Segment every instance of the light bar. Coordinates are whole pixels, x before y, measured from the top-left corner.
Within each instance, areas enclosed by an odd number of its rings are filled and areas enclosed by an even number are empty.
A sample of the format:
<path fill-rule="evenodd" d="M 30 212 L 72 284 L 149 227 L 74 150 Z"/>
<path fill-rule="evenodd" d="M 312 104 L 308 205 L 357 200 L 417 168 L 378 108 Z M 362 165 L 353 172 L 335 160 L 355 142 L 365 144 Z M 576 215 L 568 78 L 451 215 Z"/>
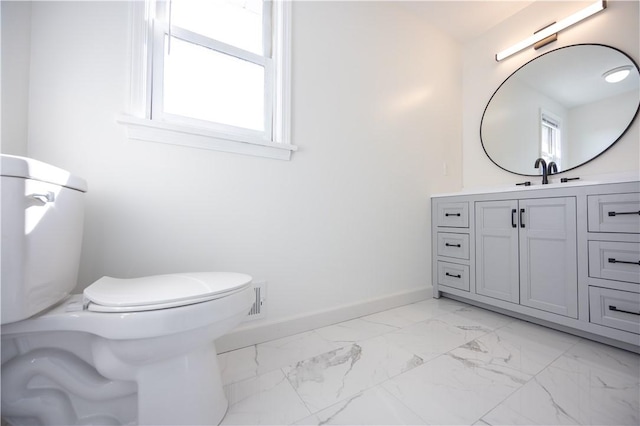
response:
<path fill-rule="evenodd" d="M 606 0 L 599 0 L 598 1 L 566 18 L 536 33 L 532 36 L 496 54 L 496 61 L 500 61 L 530 46 L 579 22 L 605 9 L 606 7 Z"/>

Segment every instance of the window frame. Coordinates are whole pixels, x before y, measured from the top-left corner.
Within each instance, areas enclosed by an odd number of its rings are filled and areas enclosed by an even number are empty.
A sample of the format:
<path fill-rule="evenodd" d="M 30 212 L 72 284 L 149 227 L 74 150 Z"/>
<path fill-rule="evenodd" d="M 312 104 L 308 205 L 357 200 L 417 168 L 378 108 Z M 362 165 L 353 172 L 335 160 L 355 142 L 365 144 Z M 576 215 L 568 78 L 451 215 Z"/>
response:
<path fill-rule="evenodd" d="M 198 41 L 216 45 L 214 49 L 244 60 L 248 56 L 251 62 L 260 61 L 265 63 L 265 118 L 265 132 L 169 114 L 158 111 L 157 89 L 162 90 L 158 59 L 164 61 L 164 41 L 168 31 L 168 23 L 164 23 L 162 12 L 167 3 L 163 0 L 147 0 L 131 3 L 131 94 L 129 112 L 118 117 L 118 122 L 127 126 L 129 139 L 150 141 L 288 160 L 296 149 L 290 142 L 290 65 L 291 1 L 271 0 L 270 4 L 272 25 L 264 26 L 264 31 L 271 33 L 265 48 L 270 57 L 264 57 L 206 37 L 172 25 L 171 36 L 192 38 L 199 37 Z"/>
<path fill-rule="evenodd" d="M 556 163 L 558 168 L 560 168 L 562 163 L 562 119 L 557 115 L 551 112 L 541 108 L 540 113 L 540 151 L 539 155 L 541 158 L 545 158 L 549 161 L 553 161 Z M 553 145 L 550 153 L 543 152 L 542 147 L 542 143 L 545 133 L 550 136 L 550 143 Z"/>

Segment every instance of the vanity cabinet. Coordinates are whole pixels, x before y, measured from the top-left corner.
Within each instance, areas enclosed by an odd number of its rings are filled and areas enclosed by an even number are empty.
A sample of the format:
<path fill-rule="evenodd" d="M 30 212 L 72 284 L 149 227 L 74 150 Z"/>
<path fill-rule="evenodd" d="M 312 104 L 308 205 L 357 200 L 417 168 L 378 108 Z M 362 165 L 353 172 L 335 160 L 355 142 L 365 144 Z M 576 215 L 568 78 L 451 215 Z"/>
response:
<path fill-rule="evenodd" d="M 589 311 L 591 323 L 614 329 L 640 334 L 640 244 L 634 241 L 640 234 L 640 193 L 594 194 L 588 196 L 588 272 L 589 294 Z"/>
<path fill-rule="evenodd" d="M 435 279 L 441 286 L 468 292 L 470 283 L 469 267 L 471 250 L 470 245 L 469 220 L 469 202 L 443 202 L 438 204 L 434 215 L 437 225 L 437 231 L 434 238 L 435 244 Z"/>
<path fill-rule="evenodd" d="M 575 197 L 491 201 L 480 201 L 475 203 L 476 237 L 476 293 L 566 316 L 577 318 L 577 260 L 576 205 Z"/>
<path fill-rule="evenodd" d="M 630 181 L 621 183 L 546 185 L 462 194 L 437 195 L 432 197 L 432 276 L 435 298 L 443 295 L 536 322 L 640 352 L 640 182 Z"/>

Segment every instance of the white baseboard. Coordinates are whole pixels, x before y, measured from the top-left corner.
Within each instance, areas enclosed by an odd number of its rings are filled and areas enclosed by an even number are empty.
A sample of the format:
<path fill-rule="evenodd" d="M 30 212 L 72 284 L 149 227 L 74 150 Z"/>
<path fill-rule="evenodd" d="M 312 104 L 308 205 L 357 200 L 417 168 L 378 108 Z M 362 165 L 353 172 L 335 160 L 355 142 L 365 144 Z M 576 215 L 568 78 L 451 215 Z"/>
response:
<path fill-rule="evenodd" d="M 216 346 L 218 353 L 225 352 L 284 337 L 307 331 L 404 305 L 431 298 L 433 294 L 433 286 L 427 286 L 368 300 L 319 311 L 294 316 L 274 321 L 267 321 L 241 325 L 228 334 L 216 340 Z"/>

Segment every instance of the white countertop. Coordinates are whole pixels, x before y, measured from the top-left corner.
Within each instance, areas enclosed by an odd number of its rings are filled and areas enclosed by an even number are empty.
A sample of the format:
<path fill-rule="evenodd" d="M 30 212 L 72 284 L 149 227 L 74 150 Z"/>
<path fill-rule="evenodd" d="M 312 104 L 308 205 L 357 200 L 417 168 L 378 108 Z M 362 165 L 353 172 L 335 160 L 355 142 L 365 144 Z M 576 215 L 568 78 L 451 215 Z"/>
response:
<path fill-rule="evenodd" d="M 504 185 L 489 187 L 479 187 L 463 189 L 458 192 L 432 194 L 431 198 L 441 197 L 494 193 L 501 193 L 521 191 L 575 187 L 604 184 L 631 182 L 640 181 L 640 172 L 632 172 L 630 173 L 614 174 L 591 176 L 571 181 L 562 184 L 559 177 L 550 178 L 551 182 L 545 185 L 541 185 L 542 176 L 523 176 L 523 181 L 531 181 L 531 186 L 517 185 L 514 183 Z M 570 178 L 573 176 L 566 176 Z"/>

